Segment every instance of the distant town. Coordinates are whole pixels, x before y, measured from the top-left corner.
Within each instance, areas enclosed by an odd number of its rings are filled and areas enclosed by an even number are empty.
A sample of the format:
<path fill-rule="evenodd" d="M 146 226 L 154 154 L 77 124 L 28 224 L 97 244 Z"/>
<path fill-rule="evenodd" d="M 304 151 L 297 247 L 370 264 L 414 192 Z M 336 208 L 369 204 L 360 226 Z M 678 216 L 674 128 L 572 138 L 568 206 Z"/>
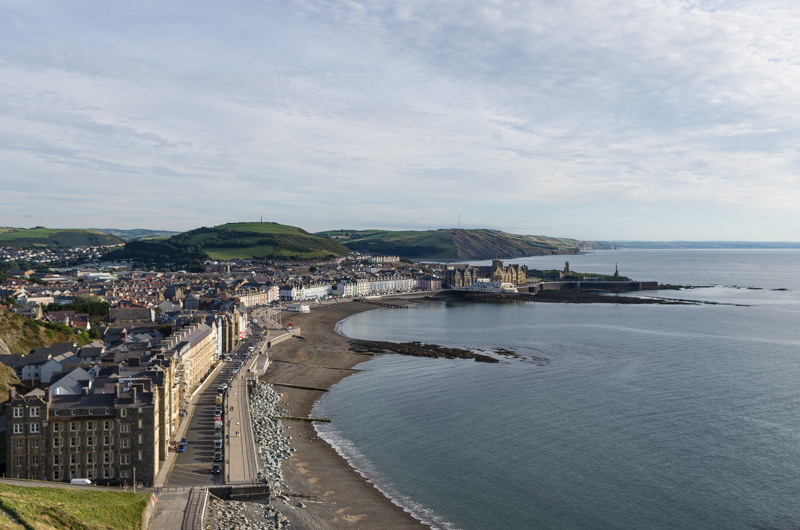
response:
<path fill-rule="evenodd" d="M 309 312 L 316 305 L 407 293 L 431 293 L 445 289 L 483 293 L 530 292 L 551 282 L 561 286 L 565 280 L 601 282 L 602 278 L 574 275 L 566 263 L 563 271 L 549 271 L 537 278 L 527 267 L 494 260 L 490 266 L 475 267 L 465 264 L 416 263 L 394 256 L 379 256 L 353 252 L 345 257 L 313 262 L 260 262 L 253 260 L 206 261 L 204 272 L 135 270 L 132 261 L 102 262 L 102 255 L 113 247 L 50 250 L 0 249 L 3 263 L 24 263 L 33 268 L 5 269 L 0 287 L 1 312 L 27 319 L 49 332 L 65 331 L 74 338 L 12 355 L 1 341 L 0 362 L 11 369 L 27 392 L 9 391 L 6 413 L 6 477 L 54 481 L 89 480 L 101 485 L 114 485 L 134 480 L 151 486 L 161 471 L 184 415 L 187 396 L 193 395 L 220 362 L 235 354 L 239 345 L 257 335 L 265 315 L 288 336 L 292 331 L 286 322 L 280 323 L 280 311 Z"/>

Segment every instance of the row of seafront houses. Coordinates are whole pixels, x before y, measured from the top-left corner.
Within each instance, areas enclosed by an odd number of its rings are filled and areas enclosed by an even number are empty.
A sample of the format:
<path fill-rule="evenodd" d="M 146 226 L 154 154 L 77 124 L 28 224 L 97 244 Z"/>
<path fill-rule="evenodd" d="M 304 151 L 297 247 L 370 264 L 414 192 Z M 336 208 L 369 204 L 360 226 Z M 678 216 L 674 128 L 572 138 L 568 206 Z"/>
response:
<path fill-rule="evenodd" d="M 107 350 L 103 343 L 82 347 L 65 343 L 35 350 L 28 355 L 2 355 L 0 361 L 10 367 L 24 383 L 35 388 L 24 395 L 11 390 L 6 408 L 6 477 L 38 480 L 67 481 L 76 478 L 88 478 L 104 486 L 135 482 L 151 485 L 165 462 L 171 438 L 179 426 L 186 400 L 212 370 L 222 353 L 227 353 L 243 335 L 240 331 L 246 329 L 246 311 L 236 315 L 224 313 L 213 315 L 179 329 L 169 336 L 151 344 L 142 340 L 148 333 L 147 328 L 136 330 L 137 323 L 131 323 L 134 340 Z"/>

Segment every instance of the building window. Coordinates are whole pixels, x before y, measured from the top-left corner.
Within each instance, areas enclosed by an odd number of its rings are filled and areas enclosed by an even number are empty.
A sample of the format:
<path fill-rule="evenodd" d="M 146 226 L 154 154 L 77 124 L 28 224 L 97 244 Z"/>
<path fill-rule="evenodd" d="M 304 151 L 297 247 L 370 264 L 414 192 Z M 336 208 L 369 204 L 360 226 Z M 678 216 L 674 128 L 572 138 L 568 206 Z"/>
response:
<path fill-rule="evenodd" d="M 138 436 L 138 443 L 141 444 L 143 443 L 143 436 L 144 435 L 140 434 Z"/>
<path fill-rule="evenodd" d="M 31 441 L 31 448 L 33 449 L 37 449 L 40 447 L 39 442 L 41 442 L 37 439 L 35 439 Z"/>
<path fill-rule="evenodd" d="M 62 439 L 58 438 L 53 438 L 53 447 L 55 448 L 59 448 L 61 445 L 60 440 Z"/>
<path fill-rule="evenodd" d="M 129 433 L 130 431 L 130 425 L 128 424 L 121 424 L 120 427 L 120 432 L 125 433 Z"/>
<path fill-rule="evenodd" d="M 85 478 L 92 479 L 93 477 L 93 473 L 92 469 L 87 469 L 87 477 Z"/>
<path fill-rule="evenodd" d="M 59 432 L 59 423 L 53 423 L 52 425 L 52 429 L 53 433 L 55 433 Z"/>
<path fill-rule="evenodd" d="M 130 463 L 130 455 L 126 454 L 121 454 L 120 457 L 120 464 L 123 465 L 129 465 Z"/>
<path fill-rule="evenodd" d="M 94 409 L 88 409 L 88 415 L 93 415 L 94 413 Z"/>
<path fill-rule="evenodd" d="M 112 438 L 113 437 L 105 436 L 103 438 L 103 445 L 106 446 L 111 445 L 109 444 L 113 443 Z"/>
<path fill-rule="evenodd" d="M 143 453 L 140 449 L 140 451 L 138 451 L 138 459 L 139 461 L 143 460 Z"/>
<path fill-rule="evenodd" d="M 14 457 L 13 459 L 13 463 L 14 467 L 22 467 L 23 463 L 23 457 Z"/>
<path fill-rule="evenodd" d="M 30 418 L 31 417 L 39 417 L 39 407 L 33 407 L 29 409 Z"/>
<path fill-rule="evenodd" d="M 58 416 L 60 415 L 60 411 L 58 410 L 53 410 L 52 412 L 53 416 Z"/>
<path fill-rule="evenodd" d="M 32 423 L 28 426 L 30 426 L 30 433 L 35 434 L 40 432 L 40 424 L 36 423 Z"/>
<path fill-rule="evenodd" d="M 111 413 L 111 409 L 109 408 L 105 408 L 104 411 L 105 414 L 109 414 Z"/>
<path fill-rule="evenodd" d="M 121 447 L 124 448 L 128 448 L 129 446 L 129 440 L 125 438 L 121 439 Z"/>
<path fill-rule="evenodd" d="M 70 431 L 72 431 L 73 432 L 78 430 L 78 422 L 70 422 Z"/>
<path fill-rule="evenodd" d="M 72 416 L 76 416 L 77 414 L 77 409 L 71 409 L 70 411 L 70 415 Z"/>
<path fill-rule="evenodd" d="M 38 467 L 39 465 L 39 456 L 32 456 L 30 457 L 29 458 L 30 466 L 33 467 Z"/>
<path fill-rule="evenodd" d="M 94 422 L 92 421 L 87 421 L 86 424 L 86 429 L 87 431 L 91 431 L 94 430 Z"/>
<path fill-rule="evenodd" d="M 143 408 L 139 407 L 137 410 L 139 414 L 143 413 Z"/>
<path fill-rule="evenodd" d="M 61 463 L 61 455 L 53 455 L 53 465 L 56 466 L 60 465 Z"/>
<path fill-rule="evenodd" d="M 23 440 L 14 440 L 14 444 L 13 445 L 14 449 L 18 449 L 19 450 L 23 449 Z"/>
<path fill-rule="evenodd" d="M 138 421 L 138 427 L 139 429 L 143 428 L 143 421 L 144 420 L 140 419 Z"/>
<path fill-rule="evenodd" d="M 22 418 L 23 416 L 23 410 L 21 407 L 17 407 L 13 409 L 13 417 L 16 418 Z"/>
<path fill-rule="evenodd" d="M 103 422 L 103 430 L 107 431 L 110 430 L 110 421 L 107 420 Z"/>
<path fill-rule="evenodd" d="M 127 410 L 125 409 L 121 409 L 120 412 L 120 416 L 122 417 L 126 417 L 127 415 Z"/>
<path fill-rule="evenodd" d="M 103 454 L 103 462 L 104 464 L 108 464 L 111 463 L 111 453 L 106 452 L 104 453 Z"/>
<path fill-rule="evenodd" d="M 70 454 L 70 465 L 76 465 L 77 463 L 78 455 L 74 454 Z"/>
<path fill-rule="evenodd" d="M 70 447 L 77 447 L 77 438 L 73 437 L 71 437 L 70 440 Z"/>
<path fill-rule="evenodd" d="M 56 470 L 54 471 L 53 472 L 53 480 L 55 481 L 59 481 L 61 476 L 60 473 L 60 471 Z"/>
<path fill-rule="evenodd" d="M 23 434 L 23 428 L 22 424 L 14 424 L 13 429 L 13 433 L 16 434 Z"/>
<path fill-rule="evenodd" d="M 92 453 L 88 453 L 86 456 L 86 464 L 88 465 L 92 465 L 93 463 L 93 455 Z"/>
<path fill-rule="evenodd" d="M 92 436 L 88 436 L 90 437 L 87 437 L 87 446 L 91 446 L 90 447 L 94 445 L 94 439 Z"/>
<path fill-rule="evenodd" d="M 110 470 L 106 468 L 107 469 L 103 469 L 103 478 L 106 479 L 111 478 L 110 474 Z"/>

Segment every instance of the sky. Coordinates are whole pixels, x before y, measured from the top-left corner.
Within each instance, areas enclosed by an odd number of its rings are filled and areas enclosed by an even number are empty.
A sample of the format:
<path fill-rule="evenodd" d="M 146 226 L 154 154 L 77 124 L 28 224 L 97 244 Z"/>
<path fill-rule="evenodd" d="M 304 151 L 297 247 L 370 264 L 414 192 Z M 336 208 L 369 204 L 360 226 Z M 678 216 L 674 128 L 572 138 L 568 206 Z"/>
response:
<path fill-rule="evenodd" d="M 800 241 L 800 3 L 768 0 L 524 0 L 403 1 L 307 0 L 123 2 L 0 0 L 0 226 L 187 230 L 221 223 L 265 219 L 314 231 L 337 229 L 493 228 L 509 232 L 593 240 L 713 240 Z"/>

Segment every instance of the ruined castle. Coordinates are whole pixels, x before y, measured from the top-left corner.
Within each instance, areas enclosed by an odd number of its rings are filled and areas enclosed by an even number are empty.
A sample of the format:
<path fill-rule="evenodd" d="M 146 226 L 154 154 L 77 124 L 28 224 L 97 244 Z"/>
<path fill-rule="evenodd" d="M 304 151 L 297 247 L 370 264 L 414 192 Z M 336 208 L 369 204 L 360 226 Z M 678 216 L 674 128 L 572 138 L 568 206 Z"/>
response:
<path fill-rule="evenodd" d="M 493 260 L 491 266 L 483 266 L 477 267 L 452 265 L 447 267 L 444 284 L 445 288 L 450 288 L 458 286 L 472 286 L 478 278 L 488 278 L 493 282 L 510 283 L 515 286 L 522 285 L 526 283 L 527 266 L 514 264 L 507 267 L 504 266 L 504 262 L 500 260 Z"/>

